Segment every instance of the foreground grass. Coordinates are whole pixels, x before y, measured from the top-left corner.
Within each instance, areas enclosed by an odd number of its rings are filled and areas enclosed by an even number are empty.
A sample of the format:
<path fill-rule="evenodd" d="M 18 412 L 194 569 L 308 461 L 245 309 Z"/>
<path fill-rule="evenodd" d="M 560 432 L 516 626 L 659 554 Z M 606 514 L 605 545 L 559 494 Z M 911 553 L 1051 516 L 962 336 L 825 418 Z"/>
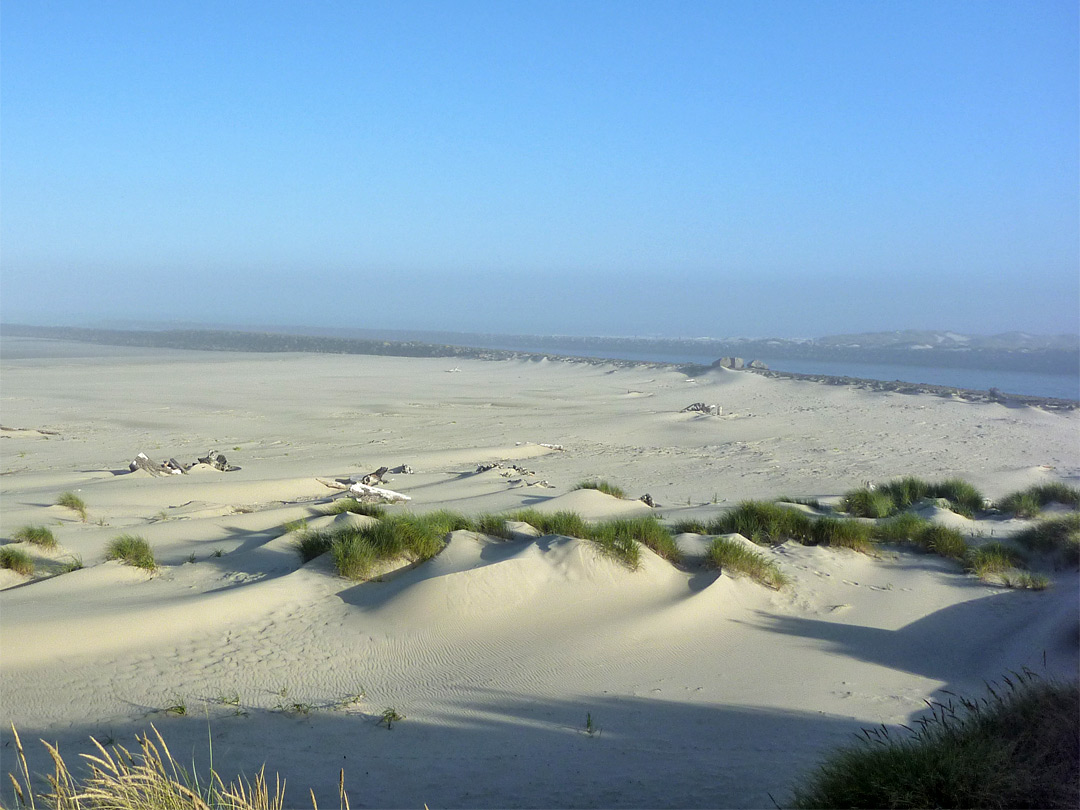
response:
<path fill-rule="evenodd" d="M 138 536 L 124 534 L 110 541 L 106 549 L 106 560 L 119 560 L 127 564 L 152 572 L 156 571 L 157 567 L 151 548 L 145 539 Z"/>
<path fill-rule="evenodd" d="M 51 530 L 47 527 L 35 526 L 30 525 L 17 529 L 12 535 L 12 539 L 18 542 L 26 542 L 40 547 L 46 549 L 53 549 L 57 547 L 57 542 Z"/>
<path fill-rule="evenodd" d="M 7 569 L 26 576 L 33 576 L 35 569 L 35 565 L 29 555 L 23 550 L 6 547 L 0 548 L 0 568 Z"/>
<path fill-rule="evenodd" d="M 1044 683 L 1027 673 L 1010 679 L 981 699 L 931 704 L 931 713 L 901 736 L 883 728 L 865 731 L 861 744 L 835 753 L 806 784 L 795 791 L 795 808 L 1074 808 L 1080 805 L 1080 693 L 1076 684 Z"/>
<path fill-rule="evenodd" d="M 81 521 L 86 522 L 88 517 L 86 504 L 79 496 L 72 492 L 64 492 L 57 498 L 56 505 L 70 509 L 75 512 L 80 516 Z"/>
<path fill-rule="evenodd" d="M 717 536 L 711 543 L 706 554 L 706 565 L 736 576 L 745 575 L 758 582 L 774 589 L 779 589 L 787 583 L 788 579 L 780 570 L 776 563 L 766 558 L 760 553 L 748 548 L 739 540 Z"/>
<path fill-rule="evenodd" d="M 612 484 L 604 480 L 590 481 L 581 481 L 573 487 L 573 490 L 589 489 L 596 490 L 621 499 L 626 497 L 626 493 L 621 487 Z"/>
<path fill-rule="evenodd" d="M 333 501 L 328 507 L 324 513 L 328 515 L 335 515 L 345 513 L 357 514 L 377 518 L 381 518 L 386 514 L 386 510 L 382 505 L 360 501 L 353 498 L 344 498 Z"/>
<path fill-rule="evenodd" d="M 90 767 L 87 775 L 80 766 L 77 777 L 54 745 L 44 742 L 54 763 L 54 772 L 47 776 L 48 791 L 35 793 L 21 741 L 13 726 L 17 772 L 9 775 L 17 808 L 48 807 L 54 810 L 179 810 L 282 810 L 285 806 L 284 783 L 276 777 L 272 787 L 266 780 L 264 771 L 260 770 L 252 781 L 241 776 L 226 785 L 219 773 L 211 768 L 208 779 L 201 780 L 175 760 L 157 729 L 151 726 L 154 736 L 144 735 L 138 739 L 140 751 L 132 753 L 120 745 L 114 745 L 110 751 L 91 737 L 97 753 L 83 756 L 81 765 Z M 348 809 L 348 800 L 341 786 L 341 807 Z"/>
<path fill-rule="evenodd" d="M 1032 518 L 1038 516 L 1048 504 L 1057 503 L 1076 509 L 1080 509 L 1080 489 L 1060 483 L 1037 485 L 1007 495 L 997 504 L 1000 510 L 1022 518 Z"/>

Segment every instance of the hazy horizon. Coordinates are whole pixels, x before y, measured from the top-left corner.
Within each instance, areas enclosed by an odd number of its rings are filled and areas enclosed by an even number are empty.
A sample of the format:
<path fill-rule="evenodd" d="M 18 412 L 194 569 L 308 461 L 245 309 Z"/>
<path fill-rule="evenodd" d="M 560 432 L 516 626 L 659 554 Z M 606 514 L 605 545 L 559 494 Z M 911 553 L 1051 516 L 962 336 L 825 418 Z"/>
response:
<path fill-rule="evenodd" d="M 644 3 L 411 3 L 321 4 L 195 2 L 178 6 L 62 2 L 4 5 L 0 22 L 3 159 L 0 163 L 0 316 L 10 323 L 81 324 L 117 319 L 517 334 L 803 337 L 910 329 L 947 330 L 965 334 L 1080 333 L 1079 11 L 1072 2 L 822 2 Z"/>

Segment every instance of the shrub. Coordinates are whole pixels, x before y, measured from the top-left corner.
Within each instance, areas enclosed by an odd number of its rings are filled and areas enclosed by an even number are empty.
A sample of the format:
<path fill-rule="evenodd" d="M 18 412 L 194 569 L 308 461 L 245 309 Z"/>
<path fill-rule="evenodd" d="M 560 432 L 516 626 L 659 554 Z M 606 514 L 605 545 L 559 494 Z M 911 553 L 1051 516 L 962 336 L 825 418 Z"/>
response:
<path fill-rule="evenodd" d="M 345 513 L 352 513 L 377 518 L 383 517 L 386 513 L 385 507 L 377 504 L 359 501 L 353 498 L 343 498 L 332 502 L 326 510 L 325 514 L 330 515 L 335 515 Z"/>
<path fill-rule="evenodd" d="M 966 567 L 973 573 L 984 580 L 1011 570 L 1023 565 L 1023 558 L 1020 553 L 999 542 L 990 542 L 980 547 L 970 549 L 965 561 Z"/>
<path fill-rule="evenodd" d="M 1080 699 L 1077 684 L 1039 683 L 1029 674 L 1022 674 L 980 699 L 930 703 L 930 713 L 902 735 L 883 727 L 865 731 L 861 744 L 836 752 L 805 785 L 796 789 L 794 806 L 800 808 L 919 808 L 923 807 L 1032 808 L 1073 808 L 1080 804 Z"/>
<path fill-rule="evenodd" d="M 157 568 L 150 545 L 142 538 L 134 535 L 122 535 L 109 542 L 106 551 L 106 560 L 120 560 L 126 564 L 145 569 L 152 572 Z"/>
<path fill-rule="evenodd" d="M 1049 503 L 1058 503 L 1075 509 L 1080 508 L 1080 489 L 1060 483 L 1042 484 L 1009 494 L 999 502 L 999 507 L 1002 511 L 1012 513 L 1019 517 L 1036 517 Z"/>
<path fill-rule="evenodd" d="M 626 498 L 626 493 L 622 488 L 602 480 L 597 481 L 582 481 L 572 488 L 575 490 L 586 489 L 597 490 L 617 498 Z"/>
<path fill-rule="evenodd" d="M 779 569 L 776 563 L 747 547 L 737 539 L 716 537 L 710 545 L 706 555 L 706 565 L 736 575 L 745 574 L 760 583 L 778 590 L 787 582 L 787 578 Z"/>
<path fill-rule="evenodd" d="M 57 542 L 51 530 L 47 527 L 29 526 L 25 526 L 15 531 L 12 535 L 13 540 L 20 542 L 27 542 L 45 549 L 52 549 L 57 546 Z"/>
<path fill-rule="evenodd" d="M 8 569 L 20 574 L 28 576 L 33 575 L 35 570 L 35 566 L 32 560 L 27 553 L 21 550 L 8 547 L 0 548 L 0 568 Z"/>
<path fill-rule="evenodd" d="M 864 553 L 870 553 L 873 549 L 873 525 L 850 519 L 840 519 L 828 517 L 822 517 L 813 521 L 810 534 L 810 544 L 847 548 Z"/>
<path fill-rule="evenodd" d="M 776 545 L 790 539 L 802 543 L 811 542 L 812 519 L 797 510 L 780 506 L 774 503 L 758 501 L 743 501 L 734 509 L 706 524 L 707 534 L 717 534 L 738 533 L 758 544 Z"/>
<path fill-rule="evenodd" d="M 872 490 L 867 488 L 862 488 L 846 493 L 841 503 L 842 510 L 856 516 L 877 519 L 887 517 L 895 511 L 895 506 L 890 495 L 879 489 Z"/>
<path fill-rule="evenodd" d="M 84 523 L 87 519 L 87 508 L 85 502 L 73 492 L 64 492 L 57 498 L 56 505 L 70 509 L 78 514 Z"/>
<path fill-rule="evenodd" d="M 1074 513 L 1041 520 L 1035 525 L 1015 535 L 1013 539 L 1027 548 L 1038 552 L 1055 554 L 1067 565 L 1077 565 L 1080 561 L 1080 514 Z"/>

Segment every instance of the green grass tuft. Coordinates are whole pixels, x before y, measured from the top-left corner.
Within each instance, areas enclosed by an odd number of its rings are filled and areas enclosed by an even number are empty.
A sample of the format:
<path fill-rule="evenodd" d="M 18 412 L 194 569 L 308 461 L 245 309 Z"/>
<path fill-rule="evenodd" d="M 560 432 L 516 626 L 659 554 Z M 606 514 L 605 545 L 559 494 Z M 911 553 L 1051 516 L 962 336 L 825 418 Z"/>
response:
<path fill-rule="evenodd" d="M 12 539 L 18 542 L 27 542 L 45 549 L 53 549 L 57 547 L 57 542 L 51 530 L 47 527 L 31 526 L 26 526 L 16 530 L 12 535 Z"/>
<path fill-rule="evenodd" d="M 21 550 L 8 547 L 4 547 L 0 549 L 0 568 L 7 569 L 23 575 L 30 576 L 34 574 L 35 568 L 34 563 L 28 554 Z"/>
<path fill-rule="evenodd" d="M 984 496 L 977 488 L 962 479 L 954 478 L 930 485 L 928 496 L 936 498 L 943 498 L 949 501 L 951 511 L 966 517 L 971 518 L 984 508 Z"/>
<path fill-rule="evenodd" d="M 1037 485 L 1008 495 L 999 502 L 998 507 L 1004 512 L 1013 513 L 1016 517 L 1031 518 L 1038 516 L 1044 507 L 1052 503 L 1058 503 L 1076 509 L 1080 508 L 1080 489 L 1060 483 Z"/>
<path fill-rule="evenodd" d="M 876 491 L 889 497 L 892 504 L 892 511 L 905 509 L 930 495 L 931 485 L 925 481 L 914 476 L 906 476 L 888 482 L 880 486 Z"/>
<path fill-rule="evenodd" d="M 585 538 L 589 530 L 589 524 L 575 512 L 563 511 L 552 513 L 543 513 L 533 509 L 523 509 L 505 515 L 505 520 L 528 523 L 545 535 L 558 535 L 581 538 Z"/>
<path fill-rule="evenodd" d="M 706 534 L 719 534 L 738 533 L 760 545 L 775 545 L 791 540 L 803 543 L 812 542 L 812 531 L 813 519 L 797 510 L 762 501 L 743 501 L 732 510 L 705 524 Z"/>
<path fill-rule="evenodd" d="M 507 523 L 507 518 L 503 516 L 490 514 L 482 514 L 473 519 L 473 531 L 489 536 L 504 539 L 511 539 L 513 535 Z"/>
<path fill-rule="evenodd" d="M 774 589 L 779 589 L 788 581 L 775 562 L 767 559 L 764 555 L 749 548 L 737 539 L 718 537 L 711 542 L 706 555 L 706 565 L 734 575 L 746 575 L 758 582 Z"/>
<path fill-rule="evenodd" d="M 914 808 L 937 807 L 1011 808 L 1073 808 L 1080 805 L 1080 703 L 1077 684 L 1043 683 L 1026 673 L 1005 679 L 1006 687 L 990 688 L 986 698 L 931 703 L 930 712 L 904 733 L 883 727 L 866 731 L 859 745 L 837 751 L 805 785 L 796 788 L 794 808 Z"/>
<path fill-rule="evenodd" d="M 332 502 L 324 513 L 328 515 L 335 515 L 345 513 L 357 514 L 376 518 L 380 518 L 386 515 L 386 510 L 382 505 L 360 501 L 353 498 L 344 498 Z"/>
<path fill-rule="evenodd" d="M 970 549 L 965 560 L 966 568 L 982 579 L 988 579 L 1020 567 L 1024 564 L 1023 556 L 1015 550 L 999 542 L 989 542 L 980 547 Z"/>
<path fill-rule="evenodd" d="M 1019 589 L 1040 590 L 1044 590 L 1050 586 L 1050 580 L 1046 576 L 1025 571 L 1006 571 L 999 575 L 1003 585 L 1009 588 Z"/>
<path fill-rule="evenodd" d="M 315 532 L 302 532 L 293 543 L 293 547 L 301 559 L 302 563 L 306 563 L 330 551 L 333 545 L 333 538 L 329 532 L 319 531 Z"/>
<path fill-rule="evenodd" d="M 1041 520 L 1031 527 L 1014 535 L 1013 540 L 1033 551 L 1057 555 L 1064 564 L 1070 566 L 1080 564 L 1080 514 L 1074 513 Z"/>
<path fill-rule="evenodd" d="M 626 493 L 622 488 L 603 480 L 596 481 L 582 481 L 573 487 L 574 490 L 589 489 L 597 490 L 621 499 L 626 497 Z"/>
<path fill-rule="evenodd" d="M 626 537 L 649 548 L 663 558 L 673 563 L 678 563 L 681 559 L 681 553 L 670 530 L 663 526 L 655 516 L 649 515 L 641 517 L 625 518 L 604 521 L 591 528 L 592 536 L 588 539 L 595 539 L 596 534 L 613 533 L 618 536 Z"/>
<path fill-rule="evenodd" d="M 887 517 L 895 511 L 895 506 L 889 494 L 879 489 L 873 490 L 862 488 L 846 493 L 841 503 L 841 509 L 855 516 L 878 519 Z"/>
<path fill-rule="evenodd" d="M 707 534 L 707 527 L 705 523 L 699 520 L 691 519 L 684 519 L 675 522 L 670 529 L 674 534 L 691 533 L 698 534 Z"/>
<path fill-rule="evenodd" d="M 109 542 L 106 551 L 106 560 L 120 560 L 126 564 L 141 568 L 151 572 L 155 571 L 157 567 L 152 551 L 148 543 L 143 538 L 133 535 L 122 535 Z"/>
<path fill-rule="evenodd" d="M 898 543 L 914 542 L 915 538 L 930 525 L 930 521 L 910 512 L 904 512 L 883 521 L 877 522 L 873 527 L 873 534 L 878 541 Z"/>
<path fill-rule="evenodd" d="M 73 492 L 64 492 L 57 498 L 56 505 L 70 509 L 78 514 L 84 523 L 87 519 L 87 508 L 85 502 Z"/>
<path fill-rule="evenodd" d="M 944 557 L 963 561 L 967 555 L 967 545 L 960 531 L 936 524 L 930 523 L 919 532 L 913 539 L 915 543 L 924 549 Z"/>
<path fill-rule="evenodd" d="M 863 553 L 871 553 L 874 548 L 873 536 L 875 528 L 870 524 L 850 519 L 840 519 L 828 517 L 823 517 L 814 520 L 811 527 L 810 544 L 834 547 L 848 548 Z"/>

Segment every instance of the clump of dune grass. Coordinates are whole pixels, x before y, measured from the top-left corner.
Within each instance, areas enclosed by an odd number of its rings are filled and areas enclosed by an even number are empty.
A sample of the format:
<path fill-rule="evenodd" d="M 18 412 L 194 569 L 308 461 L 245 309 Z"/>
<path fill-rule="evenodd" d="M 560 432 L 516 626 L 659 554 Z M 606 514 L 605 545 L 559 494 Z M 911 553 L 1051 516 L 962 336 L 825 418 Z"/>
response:
<path fill-rule="evenodd" d="M 795 498 L 787 496 L 782 496 L 775 499 L 776 502 L 794 504 L 806 506 L 820 511 L 827 508 L 818 499 L 812 498 Z"/>
<path fill-rule="evenodd" d="M 108 545 L 106 549 L 106 560 L 120 560 L 126 564 L 153 572 L 157 567 L 151 548 L 144 538 L 134 535 L 125 534 L 114 538 Z"/>
<path fill-rule="evenodd" d="M 56 505 L 70 509 L 78 514 L 84 523 L 87 519 L 87 507 L 84 501 L 79 496 L 72 492 L 64 492 L 57 498 Z"/>
<path fill-rule="evenodd" d="M 889 497 L 892 504 L 892 511 L 905 509 L 930 495 L 931 485 L 916 476 L 905 476 L 885 483 L 878 487 L 876 491 Z"/>
<path fill-rule="evenodd" d="M 927 519 L 910 512 L 903 512 L 887 519 L 876 522 L 872 529 L 874 537 L 879 541 L 896 543 L 913 542 L 915 538 L 931 524 Z"/>
<path fill-rule="evenodd" d="M 569 511 L 561 511 L 553 513 L 544 513 L 534 509 L 522 509 L 505 515 L 505 520 L 526 523 L 532 526 L 545 535 L 557 535 L 581 538 L 585 538 L 589 530 L 589 524 L 575 512 Z"/>
<path fill-rule="evenodd" d="M 863 553 L 870 553 L 874 550 L 873 534 L 873 525 L 855 520 L 826 517 L 821 517 L 813 521 L 811 525 L 809 544 L 851 549 Z"/>
<path fill-rule="evenodd" d="M 1026 571 L 1013 571 L 1000 572 L 999 577 L 1003 585 L 1008 588 L 1035 590 L 1044 590 L 1050 586 L 1050 579 L 1044 575 L 1034 573 Z"/>
<path fill-rule="evenodd" d="M 1056 555 L 1064 565 L 1077 565 L 1080 561 L 1080 513 L 1071 513 L 1064 515 L 1040 520 L 1033 526 L 1014 535 L 1012 539 L 1032 551 Z"/>
<path fill-rule="evenodd" d="M 931 484 L 929 488 L 929 496 L 935 498 L 941 498 L 949 501 L 949 510 L 966 517 L 971 518 L 984 507 L 985 499 L 982 492 L 969 483 L 959 478 L 954 478 Z"/>
<path fill-rule="evenodd" d="M 925 527 L 913 538 L 914 542 L 925 550 L 932 552 L 941 556 L 961 561 L 966 557 L 968 548 L 962 534 L 958 531 L 938 524 L 931 523 Z"/>
<path fill-rule="evenodd" d="M 621 499 L 626 497 L 625 491 L 620 487 L 603 480 L 588 480 L 580 482 L 572 488 L 575 490 L 586 489 L 596 490 Z"/>
<path fill-rule="evenodd" d="M 642 517 L 622 518 L 604 521 L 591 528 L 589 540 L 601 534 L 611 534 L 628 538 L 649 548 L 661 557 L 673 563 L 681 561 L 681 553 L 671 532 L 653 515 L 647 515 Z"/>
<path fill-rule="evenodd" d="M 930 703 L 930 713 L 902 732 L 882 727 L 864 730 L 860 744 L 837 751 L 795 793 L 794 808 L 1074 808 L 1080 805 L 1080 694 L 1076 683 L 1041 682 L 1028 671 L 1004 680 L 1006 685 L 990 686 L 986 696 L 978 699 L 956 698 Z"/>
<path fill-rule="evenodd" d="M 1080 508 L 1080 489 L 1059 483 L 1037 485 L 1010 494 L 1004 497 L 997 505 L 1000 510 L 1022 518 L 1032 518 L 1038 516 L 1048 504 L 1057 503 L 1076 509 Z"/>
<path fill-rule="evenodd" d="M 705 524 L 706 534 L 717 534 L 738 533 L 760 545 L 776 545 L 788 540 L 804 543 L 811 541 L 813 519 L 797 510 L 762 501 L 743 501 L 732 510 Z"/>
<path fill-rule="evenodd" d="M 323 531 L 302 531 L 293 542 L 293 548 L 300 557 L 302 562 L 306 563 L 330 551 L 333 545 L 333 538 L 329 532 Z"/>
<path fill-rule="evenodd" d="M 897 509 L 889 494 L 879 489 L 860 488 L 846 493 L 841 502 L 841 510 L 856 516 L 876 519 L 888 517 Z"/>
<path fill-rule="evenodd" d="M 507 523 L 507 518 L 504 516 L 489 514 L 482 514 L 473 519 L 473 523 L 472 530 L 482 534 L 503 539 L 510 539 L 513 535 Z"/>
<path fill-rule="evenodd" d="M 51 530 L 47 527 L 31 525 L 19 528 L 12 535 L 12 539 L 18 542 L 26 542 L 40 547 L 46 549 L 53 549 L 57 547 L 57 542 Z"/>
<path fill-rule="evenodd" d="M 704 535 L 708 533 L 706 524 L 703 521 L 694 519 L 683 519 L 673 523 L 671 529 L 674 534 L 691 533 Z"/>
<path fill-rule="evenodd" d="M 605 525 L 598 526 L 587 539 L 591 542 L 605 555 L 623 564 L 631 570 L 636 570 L 640 564 L 640 545 L 629 534 L 621 531 L 612 521 Z"/>
<path fill-rule="evenodd" d="M 353 498 L 344 498 L 333 501 L 327 508 L 324 514 L 331 515 L 335 515 L 345 513 L 350 513 L 377 518 L 381 518 L 386 514 L 386 510 L 382 505 L 363 501 L 359 501 Z"/>
<path fill-rule="evenodd" d="M 722 537 L 717 537 L 711 543 L 706 553 L 706 565 L 734 575 L 745 575 L 758 582 L 774 589 L 779 589 L 788 581 L 775 562 L 769 560 L 762 554 L 747 547 L 737 539 Z"/>
<path fill-rule="evenodd" d="M 82 756 L 89 771 L 74 773 L 55 746 L 43 741 L 53 762 L 53 772 L 45 777 L 48 787 L 45 792 L 34 792 L 35 779 L 31 776 L 18 732 L 12 727 L 15 745 L 16 773 L 9 774 L 17 807 L 34 809 L 38 804 L 57 810 L 209 810 L 280 810 L 285 807 L 284 782 L 277 777 L 271 787 L 262 768 L 252 781 L 242 776 L 226 785 L 220 774 L 211 767 L 208 777 L 200 779 L 197 773 L 189 772 L 173 757 L 160 733 L 152 724 L 153 740 L 146 734 L 137 738 L 140 750 L 134 753 L 119 745 L 114 745 L 110 750 L 91 737 L 96 753 Z M 339 788 L 342 808 L 349 808 L 341 777 Z"/>
<path fill-rule="evenodd" d="M 327 538 L 337 571 L 346 578 L 360 580 L 368 578 L 377 563 L 400 558 L 416 563 L 425 561 L 437 555 L 445 546 L 445 535 L 451 531 L 470 526 L 467 518 L 447 512 L 439 512 L 426 515 L 399 514 L 385 517 L 365 527 L 344 527 L 323 533 L 314 540 L 309 540 L 311 553 L 322 547 Z"/>
<path fill-rule="evenodd" d="M 965 559 L 965 566 L 973 573 L 982 579 L 989 579 L 1013 570 L 1024 565 L 1024 556 L 1017 551 L 999 542 L 993 541 L 979 547 L 970 549 Z"/>
<path fill-rule="evenodd" d="M 26 576 L 32 576 L 35 570 L 34 563 L 28 554 L 21 550 L 3 546 L 0 550 L 0 568 L 7 569 Z"/>

